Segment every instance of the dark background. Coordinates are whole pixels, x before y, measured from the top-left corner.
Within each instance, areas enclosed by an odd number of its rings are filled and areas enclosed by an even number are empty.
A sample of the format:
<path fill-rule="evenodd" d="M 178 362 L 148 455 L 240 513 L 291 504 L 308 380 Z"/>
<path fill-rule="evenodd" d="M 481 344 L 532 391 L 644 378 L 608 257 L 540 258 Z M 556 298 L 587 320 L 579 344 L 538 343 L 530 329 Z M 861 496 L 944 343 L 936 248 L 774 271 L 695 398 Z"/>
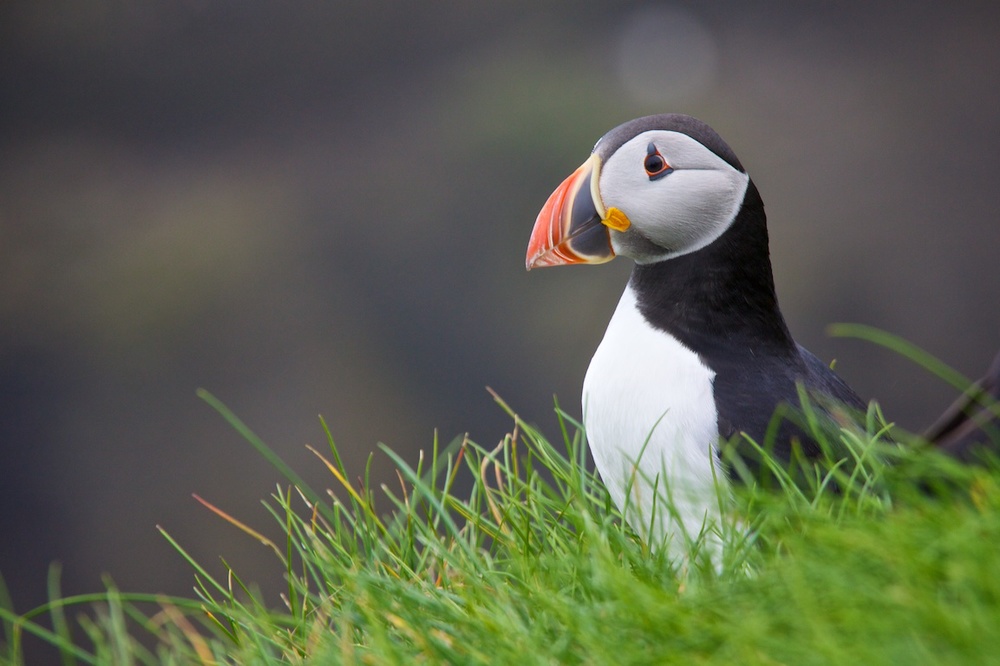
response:
<path fill-rule="evenodd" d="M 479 3 L 156 1 L 144 2 L 4 2 L 0 17 L 0 569 L 21 612 L 43 601 L 48 563 L 63 562 L 64 593 L 101 590 L 103 571 L 129 591 L 190 592 L 194 574 L 154 529 L 160 523 L 213 572 L 221 555 L 277 603 L 282 571 L 270 552 L 193 502 L 192 491 L 272 535 L 271 520 L 260 505 L 280 479 L 194 392 L 202 386 L 220 397 L 314 485 L 335 485 L 303 446 L 325 444 L 317 414 L 324 414 L 354 474 L 381 440 L 412 460 L 438 429 L 444 442 L 465 431 L 484 445 L 500 440 L 510 424 L 483 388 L 491 385 L 525 416 L 555 435 L 552 394 L 577 415 L 582 377 L 625 282 L 628 263 L 524 273 L 524 250 L 536 213 L 551 190 L 583 160 L 602 133 L 633 116 L 669 111 L 689 112 L 711 123 L 732 145 L 762 191 L 769 215 L 775 273 L 783 309 L 796 336 L 902 424 L 919 430 L 954 396 L 951 389 L 890 353 L 865 343 L 829 339 L 823 328 L 835 321 L 865 322 L 903 335 L 970 375 L 980 375 L 1000 344 L 998 156 L 1000 152 L 1000 12 L 995 4 L 909 3 L 891 11 L 873 3 L 730 2 L 663 5 L 511 2 Z M 377 454 L 376 481 L 386 478 L 385 457 Z"/>

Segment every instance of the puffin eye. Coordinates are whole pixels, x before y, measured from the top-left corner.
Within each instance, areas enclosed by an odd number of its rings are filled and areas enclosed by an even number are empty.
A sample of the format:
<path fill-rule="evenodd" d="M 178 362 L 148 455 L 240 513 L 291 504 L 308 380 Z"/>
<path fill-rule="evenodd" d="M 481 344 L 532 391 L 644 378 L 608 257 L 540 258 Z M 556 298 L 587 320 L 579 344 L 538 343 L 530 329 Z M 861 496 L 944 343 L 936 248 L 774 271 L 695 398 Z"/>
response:
<path fill-rule="evenodd" d="M 644 168 L 651 181 L 663 176 L 669 173 L 673 170 L 652 143 L 650 143 L 647 150 L 647 154 L 644 160 Z"/>

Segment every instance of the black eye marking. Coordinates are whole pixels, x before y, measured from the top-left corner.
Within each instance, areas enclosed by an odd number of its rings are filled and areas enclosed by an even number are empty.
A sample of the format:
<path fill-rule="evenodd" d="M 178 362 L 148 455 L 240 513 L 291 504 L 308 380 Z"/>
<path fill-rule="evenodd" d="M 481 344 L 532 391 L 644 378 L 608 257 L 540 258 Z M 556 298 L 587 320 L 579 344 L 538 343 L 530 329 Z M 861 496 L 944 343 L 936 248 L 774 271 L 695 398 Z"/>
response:
<path fill-rule="evenodd" d="M 654 144 L 650 142 L 647 148 L 647 154 L 644 160 L 644 168 L 650 180 L 656 180 L 674 171 L 659 152 Z"/>

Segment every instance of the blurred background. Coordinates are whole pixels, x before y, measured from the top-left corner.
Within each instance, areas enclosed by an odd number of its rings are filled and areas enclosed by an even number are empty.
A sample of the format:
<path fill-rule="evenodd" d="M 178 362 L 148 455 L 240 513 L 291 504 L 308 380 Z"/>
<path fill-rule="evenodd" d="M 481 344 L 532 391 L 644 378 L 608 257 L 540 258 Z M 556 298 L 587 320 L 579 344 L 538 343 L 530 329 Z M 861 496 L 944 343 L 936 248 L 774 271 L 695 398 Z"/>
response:
<path fill-rule="evenodd" d="M 491 385 L 521 414 L 555 436 L 552 395 L 577 415 L 582 377 L 628 275 L 627 262 L 524 273 L 524 248 L 537 211 L 553 188 L 582 162 L 603 132 L 635 116 L 668 111 L 692 113 L 715 126 L 745 163 L 767 203 L 778 294 L 794 334 L 902 425 L 920 430 L 955 396 L 950 388 L 881 348 L 825 336 L 829 322 L 863 322 L 903 335 L 972 377 L 981 374 L 1000 345 L 998 156 L 1000 152 L 1000 8 L 988 3 L 909 3 L 905 12 L 874 3 L 715 2 L 711 3 L 358 2 L 158 1 L 139 3 L 23 0 L 3 3 L 0 15 L 0 569 L 21 612 L 43 601 L 49 562 L 62 562 L 64 594 L 100 590 L 105 572 L 124 590 L 188 594 L 194 574 L 154 528 L 160 523 L 212 572 L 222 556 L 277 604 L 282 570 L 269 551 L 196 504 L 193 491 L 272 536 L 271 519 L 260 504 L 281 479 L 194 391 L 201 386 L 221 398 L 308 480 L 322 489 L 334 484 L 304 447 L 325 445 L 318 415 L 324 415 L 354 474 L 382 441 L 414 461 L 418 450 L 467 432 L 482 445 L 499 441 L 511 425 L 483 388 Z M 375 453 L 375 480 L 388 480 L 385 456 Z"/>

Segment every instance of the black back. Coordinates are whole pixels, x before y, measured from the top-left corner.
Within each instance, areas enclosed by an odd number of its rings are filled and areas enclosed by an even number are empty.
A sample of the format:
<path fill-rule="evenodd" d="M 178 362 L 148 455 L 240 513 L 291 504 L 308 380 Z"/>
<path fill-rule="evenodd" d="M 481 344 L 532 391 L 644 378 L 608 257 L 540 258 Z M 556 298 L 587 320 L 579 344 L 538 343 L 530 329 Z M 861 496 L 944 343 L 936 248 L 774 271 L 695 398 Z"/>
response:
<path fill-rule="evenodd" d="M 728 439 L 743 431 L 763 446 L 773 415 L 780 404 L 799 406 L 798 383 L 822 402 L 842 403 L 852 410 L 865 410 L 864 402 L 830 369 L 792 339 L 778 306 L 769 256 L 767 227 L 763 204 L 755 185 L 750 182 L 741 208 L 732 226 L 718 239 L 701 250 L 653 264 L 636 265 L 629 280 L 642 314 L 655 327 L 666 331 L 694 351 L 715 374 L 714 389 L 720 435 Z M 772 443 L 775 455 L 787 459 L 791 454 L 792 440 L 797 438 L 808 456 L 819 454 L 817 443 L 792 421 L 783 421 Z M 834 409 L 825 411 L 835 422 L 843 419 Z"/>

